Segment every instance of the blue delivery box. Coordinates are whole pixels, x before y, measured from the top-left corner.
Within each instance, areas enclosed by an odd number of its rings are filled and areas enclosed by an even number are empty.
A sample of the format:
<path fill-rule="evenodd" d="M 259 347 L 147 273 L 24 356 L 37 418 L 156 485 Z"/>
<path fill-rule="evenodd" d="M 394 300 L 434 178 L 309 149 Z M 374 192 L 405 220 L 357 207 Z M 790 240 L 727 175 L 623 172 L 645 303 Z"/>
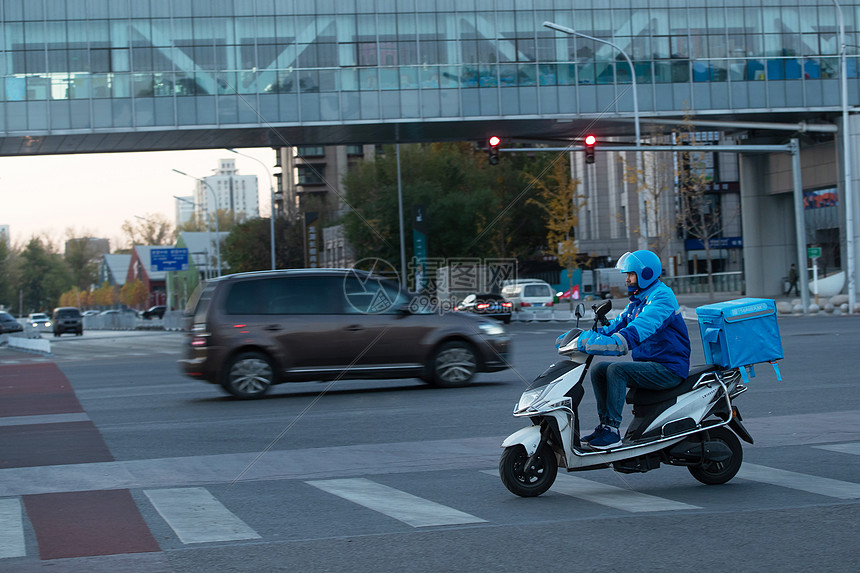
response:
<path fill-rule="evenodd" d="M 775 301 L 768 299 L 742 298 L 730 301 L 702 306 L 696 309 L 706 362 L 729 368 L 742 367 L 764 362 L 772 362 L 784 357 L 777 323 Z"/>

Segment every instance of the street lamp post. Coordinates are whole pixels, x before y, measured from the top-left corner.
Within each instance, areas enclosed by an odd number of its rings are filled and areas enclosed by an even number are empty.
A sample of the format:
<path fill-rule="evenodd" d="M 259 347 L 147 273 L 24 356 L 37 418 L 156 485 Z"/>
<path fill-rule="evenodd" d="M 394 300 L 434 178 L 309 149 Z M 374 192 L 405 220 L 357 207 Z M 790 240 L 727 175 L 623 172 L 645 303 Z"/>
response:
<path fill-rule="evenodd" d="M 634 121 L 635 125 L 635 135 L 637 182 L 642 175 L 642 159 L 640 119 L 638 103 L 638 95 L 635 69 L 631 59 L 625 51 L 615 43 L 576 31 L 571 28 L 557 24 L 553 22 L 545 21 L 542 26 L 570 35 L 577 36 L 608 45 L 617 50 L 625 59 L 631 71 L 631 75 Z M 647 215 L 645 211 L 644 196 L 637 183 L 637 194 L 640 226 L 639 241 L 639 249 L 648 249 L 647 230 Z"/>
<path fill-rule="evenodd" d="M 275 234 L 274 225 L 275 213 L 274 190 L 271 173 L 265 163 L 259 159 L 250 155 L 245 154 L 231 148 L 227 148 L 228 151 L 247 158 L 255 160 L 263 166 L 269 179 L 270 191 L 270 203 L 271 207 L 270 226 L 270 241 L 271 263 L 271 269 L 276 270 L 275 241 Z"/>
<path fill-rule="evenodd" d="M 171 170 L 179 174 L 196 180 L 204 184 L 212 194 L 213 201 L 215 208 L 216 244 L 217 274 L 216 276 L 221 276 L 220 236 L 218 217 L 218 205 L 217 196 L 210 184 L 203 179 L 195 177 L 177 169 L 173 169 Z"/>
<path fill-rule="evenodd" d="M 846 214 L 846 234 L 849 314 L 853 313 L 856 300 L 855 288 L 854 229 L 852 186 L 852 174 L 848 104 L 847 75 L 847 50 L 843 12 L 839 0 L 833 0 L 837 11 L 840 39 L 840 64 L 842 123 L 842 129 L 844 189 L 844 199 Z"/>

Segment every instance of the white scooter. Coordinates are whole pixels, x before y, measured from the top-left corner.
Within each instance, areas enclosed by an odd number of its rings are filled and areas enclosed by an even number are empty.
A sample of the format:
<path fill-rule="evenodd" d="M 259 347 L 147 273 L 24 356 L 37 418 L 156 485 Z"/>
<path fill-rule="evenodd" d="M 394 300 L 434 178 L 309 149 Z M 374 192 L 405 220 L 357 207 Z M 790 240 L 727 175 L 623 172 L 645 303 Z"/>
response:
<path fill-rule="evenodd" d="M 659 467 L 661 463 L 687 467 L 693 477 L 705 484 L 722 484 L 734 477 L 741 466 L 743 453 L 739 437 L 752 445 L 753 439 L 741 423 L 741 416 L 732 401 L 747 389 L 738 368 L 728 369 L 713 365 L 692 366 L 686 381 L 674 388 L 656 391 L 638 388 L 628 390 L 626 402 L 633 405 L 634 418 L 619 445 L 607 450 L 593 450 L 580 440 L 578 407 L 584 395 L 583 385 L 594 357 L 577 351 L 576 339 L 583 330 L 574 327 L 560 342 L 558 352 L 569 359 L 554 364 L 534 380 L 533 388 L 523 393 L 513 412 L 515 417 L 528 417 L 533 424 L 516 432 L 504 440 L 499 469 L 502 482 L 514 494 L 525 497 L 539 496 L 552 486 L 559 467 L 572 471 L 612 468 L 619 473 L 645 472 Z M 611 300 L 592 307 L 595 315 L 593 329 L 609 323 L 605 317 L 611 307 Z M 581 302 L 576 309 L 577 327 L 586 310 Z"/>

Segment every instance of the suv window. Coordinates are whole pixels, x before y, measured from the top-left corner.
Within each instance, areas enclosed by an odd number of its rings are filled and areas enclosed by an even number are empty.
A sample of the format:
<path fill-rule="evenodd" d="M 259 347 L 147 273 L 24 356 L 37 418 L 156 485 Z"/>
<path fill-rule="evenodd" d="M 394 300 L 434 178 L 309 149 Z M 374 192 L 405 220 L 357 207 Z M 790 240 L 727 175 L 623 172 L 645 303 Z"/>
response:
<path fill-rule="evenodd" d="M 523 291 L 523 296 L 532 297 L 547 296 L 552 295 L 546 285 L 536 284 L 531 285 L 526 285 Z"/>
<path fill-rule="evenodd" d="M 78 309 L 74 308 L 68 308 L 66 309 L 59 309 L 56 314 L 57 314 L 57 318 L 79 318 L 81 315 Z"/>
<path fill-rule="evenodd" d="M 261 314 L 266 315 L 291 314 L 332 314 L 340 312 L 338 280 L 327 277 L 291 277 L 287 278 L 264 278 L 240 281 L 232 284 L 226 299 L 225 312 L 229 315 Z"/>
<path fill-rule="evenodd" d="M 347 314 L 387 314 L 396 313 L 402 305 L 409 303 L 409 297 L 400 289 L 399 285 L 388 280 L 373 278 L 363 281 L 354 276 L 344 279 L 343 285 L 346 302 L 344 310 Z"/>

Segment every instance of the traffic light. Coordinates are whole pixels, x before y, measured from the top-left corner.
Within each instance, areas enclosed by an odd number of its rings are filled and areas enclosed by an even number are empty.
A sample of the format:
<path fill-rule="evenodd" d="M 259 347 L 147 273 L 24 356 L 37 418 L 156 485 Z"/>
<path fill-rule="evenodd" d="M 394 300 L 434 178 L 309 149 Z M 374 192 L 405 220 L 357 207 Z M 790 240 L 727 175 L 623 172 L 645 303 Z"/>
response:
<path fill-rule="evenodd" d="M 595 160 L 595 152 L 594 148 L 596 141 L 596 136 L 590 134 L 585 137 L 585 162 L 588 164 L 593 164 Z"/>
<path fill-rule="evenodd" d="M 491 136 L 488 140 L 488 147 L 489 163 L 492 165 L 497 165 L 499 162 L 499 146 L 502 140 L 497 136 Z"/>

